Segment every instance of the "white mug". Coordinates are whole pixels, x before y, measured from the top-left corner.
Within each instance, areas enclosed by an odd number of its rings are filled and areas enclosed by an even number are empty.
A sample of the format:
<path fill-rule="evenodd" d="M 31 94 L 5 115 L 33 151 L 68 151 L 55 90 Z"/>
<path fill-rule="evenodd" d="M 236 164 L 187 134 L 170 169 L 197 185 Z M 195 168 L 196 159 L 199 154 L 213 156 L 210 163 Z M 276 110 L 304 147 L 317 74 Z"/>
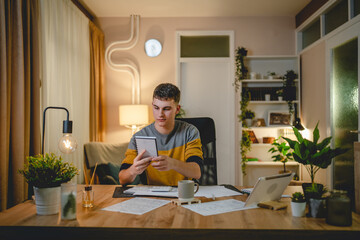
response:
<path fill-rule="evenodd" d="M 199 189 L 199 184 L 191 180 L 180 180 L 182 181 L 178 181 L 178 197 L 180 201 L 191 201 L 194 199 L 194 195 Z M 197 186 L 195 191 L 195 185 Z"/>

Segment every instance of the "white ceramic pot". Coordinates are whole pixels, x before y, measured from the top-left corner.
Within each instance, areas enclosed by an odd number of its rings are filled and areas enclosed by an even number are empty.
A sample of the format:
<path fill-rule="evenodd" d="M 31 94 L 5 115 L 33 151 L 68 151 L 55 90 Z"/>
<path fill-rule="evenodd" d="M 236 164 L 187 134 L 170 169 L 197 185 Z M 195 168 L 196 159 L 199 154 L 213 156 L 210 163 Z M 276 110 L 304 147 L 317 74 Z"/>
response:
<path fill-rule="evenodd" d="M 282 96 L 278 96 L 278 100 L 281 101 L 283 101 L 283 97 Z"/>
<path fill-rule="evenodd" d="M 265 101 L 270 101 L 271 99 L 271 95 L 269 94 L 265 94 Z"/>
<path fill-rule="evenodd" d="M 60 205 L 60 199 L 61 187 L 59 186 L 60 187 L 44 188 L 40 188 L 34 187 L 35 200 L 37 213 L 39 215 L 50 215 L 59 213 Z"/>
<path fill-rule="evenodd" d="M 295 217 L 301 217 L 305 216 L 306 202 L 291 202 L 292 215 Z"/>
<path fill-rule="evenodd" d="M 247 127 L 251 127 L 252 125 L 252 119 L 245 119 L 245 120 Z"/>

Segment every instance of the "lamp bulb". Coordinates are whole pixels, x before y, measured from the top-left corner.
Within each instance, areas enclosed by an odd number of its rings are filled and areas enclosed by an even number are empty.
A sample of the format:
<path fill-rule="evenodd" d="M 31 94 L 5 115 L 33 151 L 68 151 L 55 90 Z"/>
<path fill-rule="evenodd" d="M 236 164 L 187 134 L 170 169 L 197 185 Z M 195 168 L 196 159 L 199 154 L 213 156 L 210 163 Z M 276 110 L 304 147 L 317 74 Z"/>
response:
<path fill-rule="evenodd" d="M 77 147 L 77 143 L 75 138 L 71 135 L 73 134 L 65 133 L 60 139 L 58 144 L 58 148 L 59 148 L 61 152 L 66 153 L 71 153 L 75 151 Z"/>

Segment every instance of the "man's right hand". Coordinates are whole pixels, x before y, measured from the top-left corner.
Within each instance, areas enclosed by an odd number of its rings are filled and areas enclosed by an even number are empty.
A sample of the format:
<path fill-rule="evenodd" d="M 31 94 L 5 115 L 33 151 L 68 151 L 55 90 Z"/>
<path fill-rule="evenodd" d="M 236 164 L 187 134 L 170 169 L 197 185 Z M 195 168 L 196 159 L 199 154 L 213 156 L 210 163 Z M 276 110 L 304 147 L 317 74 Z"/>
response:
<path fill-rule="evenodd" d="M 153 157 L 149 157 L 143 158 L 143 156 L 146 150 L 143 150 L 141 153 L 136 156 L 131 167 L 130 167 L 132 175 L 139 175 L 144 172 L 146 168 L 150 165 L 152 158 Z"/>

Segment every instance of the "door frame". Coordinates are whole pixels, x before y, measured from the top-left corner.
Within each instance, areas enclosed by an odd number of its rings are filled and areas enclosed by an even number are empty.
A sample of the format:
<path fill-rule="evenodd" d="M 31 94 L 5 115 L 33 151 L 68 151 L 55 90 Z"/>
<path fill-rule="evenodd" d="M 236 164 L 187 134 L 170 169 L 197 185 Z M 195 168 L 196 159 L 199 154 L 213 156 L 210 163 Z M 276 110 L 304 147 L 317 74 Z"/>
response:
<path fill-rule="evenodd" d="M 326 40 L 326 84 L 327 114 L 326 119 L 327 117 L 327 136 L 334 136 L 333 126 L 332 113 L 332 98 L 331 94 L 332 78 L 333 53 L 332 49 L 354 38 L 358 37 L 358 86 L 360 91 L 360 47 L 360 22 L 356 22 L 358 23 L 352 25 L 345 29 L 337 33 L 337 34 Z M 326 184 L 332 188 L 334 183 L 333 173 L 334 163 L 333 163 L 327 168 L 326 180 Z M 360 112 L 359 110 L 358 121 L 358 128 L 360 128 Z M 360 106 L 360 95 L 358 101 L 358 106 Z M 358 141 L 360 138 L 360 134 L 358 134 Z M 332 148 L 334 143 L 332 142 Z"/>
<path fill-rule="evenodd" d="M 217 171 L 219 184 L 223 183 L 238 184 L 237 179 L 240 171 L 236 160 L 239 156 L 236 146 L 238 145 L 238 124 L 236 124 L 237 120 L 236 98 L 235 89 L 233 86 L 235 75 L 235 57 L 234 53 L 235 49 L 234 35 L 234 31 L 225 30 L 213 31 L 190 30 L 188 31 L 176 31 L 176 83 L 179 88 L 181 88 L 181 63 L 193 62 L 212 63 L 214 62 L 229 63 L 228 79 L 226 79 L 228 98 L 227 96 L 229 107 L 234 110 L 227 115 L 228 121 L 228 126 L 232 126 L 233 130 L 229 135 L 228 140 L 230 152 L 229 154 L 230 158 L 225 161 L 229 161 L 229 166 L 226 172 Z M 229 36 L 229 57 L 203 58 L 205 57 L 197 58 L 194 57 L 190 58 L 181 58 L 180 45 L 181 36 L 216 36 L 219 35 L 225 35 Z M 219 166 L 221 157 L 218 153 L 221 151 L 217 151 L 217 166 Z"/>

